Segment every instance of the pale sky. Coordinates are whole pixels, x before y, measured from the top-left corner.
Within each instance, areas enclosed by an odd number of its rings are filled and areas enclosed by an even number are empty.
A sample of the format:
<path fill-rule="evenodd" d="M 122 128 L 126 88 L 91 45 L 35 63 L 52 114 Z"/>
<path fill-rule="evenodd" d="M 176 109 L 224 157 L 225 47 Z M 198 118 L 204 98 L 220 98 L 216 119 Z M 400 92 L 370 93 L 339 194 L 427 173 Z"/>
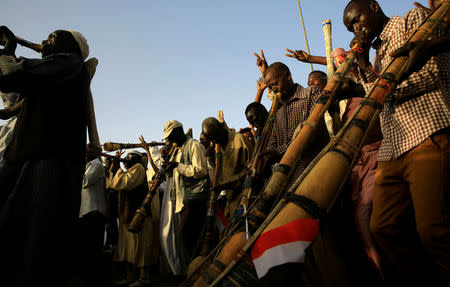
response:
<path fill-rule="evenodd" d="M 65 0 L 2 0 L 0 12 L 1 25 L 7 25 L 17 36 L 39 43 L 51 32 L 58 29 L 77 30 L 85 36 L 90 46 L 90 57 L 98 58 L 99 64 L 91 86 L 94 98 L 98 128 L 101 142 L 109 141 L 138 143 L 138 135 L 143 135 L 148 142 L 162 139 L 164 122 L 173 119 L 182 122 L 186 130 L 191 127 L 197 140 L 201 129 L 202 120 L 210 116 L 217 116 L 217 110 L 223 110 L 228 126 L 238 129 L 248 125 L 244 115 L 245 107 L 254 100 L 256 92 L 256 81 L 260 75 L 253 53 L 263 48 L 269 64 L 278 60 L 289 66 L 295 82 L 306 86 L 310 66 L 285 56 L 285 48 L 306 50 L 297 4 L 296 0 L 225 1 L 211 0 L 135 0 L 131 1 Z M 324 55 L 325 49 L 321 22 L 326 19 L 331 19 L 333 48 L 340 47 L 347 49 L 352 37 L 342 23 L 342 14 L 347 1 L 324 0 L 320 1 L 307 0 L 301 3 L 311 54 Z M 392 1 L 380 0 L 380 4 L 387 16 L 402 15 L 413 8 L 413 1 L 405 0 Z M 15 55 L 36 58 L 41 56 L 20 46 Z M 271 104 L 264 94 L 262 103 L 269 109 Z M 326 67 L 315 65 L 314 68 L 325 71 Z"/>

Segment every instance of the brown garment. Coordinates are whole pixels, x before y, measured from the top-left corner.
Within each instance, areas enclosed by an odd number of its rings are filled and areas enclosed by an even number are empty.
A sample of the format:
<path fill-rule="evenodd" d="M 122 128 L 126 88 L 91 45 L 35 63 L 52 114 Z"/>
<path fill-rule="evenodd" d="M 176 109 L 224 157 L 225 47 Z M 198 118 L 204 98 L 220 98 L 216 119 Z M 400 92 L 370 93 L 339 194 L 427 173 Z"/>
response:
<path fill-rule="evenodd" d="M 375 185 L 371 226 L 371 230 L 375 237 L 377 242 L 396 269 L 403 282 L 416 286 L 435 286 L 430 281 L 441 276 L 444 286 L 450 286 L 450 138 L 450 127 L 436 133 L 398 159 L 387 162 L 379 162 L 375 177 Z"/>
<path fill-rule="evenodd" d="M 118 170 L 114 176 L 110 175 L 109 184 L 109 188 L 119 191 L 119 222 L 123 224 L 128 223 L 133 217 L 135 212 L 142 202 L 146 194 L 147 188 L 147 184 L 145 181 L 146 176 L 144 167 L 139 162 L 130 168 L 125 172 L 121 169 Z"/>
<path fill-rule="evenodd" d="M 231 130 L 228 130 L 228 142 L 225 148 L 221 147 L 220 151 L 222 156 L 221 161 L 219 179 L 219 184 L 221 185 L 228 184 L 233 182 L 237 183 L 233 186 L 239 189 L 240 185 L 240 180 L 244 177 L 247 172 L 246 168 L 249 160 L 250 160 L 253 152 L 253 145 L 246 137 L 241 134 L 236 133 Z"/>
<path fill-rule="evenodd" d="M 125 224 L 129 223 L 132 219 L 136 211 L 140 206 L 146 194 L 147 190 L 146 184 L 142 184 L 131 192 L 127 191 L 119 191 L 119 196 L 118 200 L 119 204 L 118 209 L 119 207 L 119 221 L 121 224 Z"/>
<path fill-rule="evenodd" d="M 251 159 L 253 151 L 253 145 L 244 135 L 235 133 L 231 130 L 228 130 L 228 143 L 224 150 L 221 146 L 221 155 L 222 153 L 219 177 L 219 184 L 223 185 L 227 184 L 229 189 L 225 190 L 226 194 L 227 204 L 225 208 L 225 216 L 230 219 L 239 202 L 239 196 L 241 192 L 245 177 L 248 171 L 247 169 L 248 161 Z"/>
<path fill-rule="evenodd" d="M 159 248 L 159 225 L 154 223 L 153 217 L 146 216 L 139 233 L 132 233 L 128 231 L 128 222 L 132 219 L 137 208 L 142 202 L 145 196 L 145 190 L 147 189 L 146 174 L 144 167 L 139 162 L 130 168 L 125 172 L 119 169 L 110 183 L 110 188 L 120 191 L 119 198 L 119 219 L 121 223 L 119 226 L 118 248 L 113 261 L 132 263 L 135 268 L 147 267 L 157 263 Z M 152 202 L 152 210 L 159 206 L 159 198 L 157 193 Z"/>

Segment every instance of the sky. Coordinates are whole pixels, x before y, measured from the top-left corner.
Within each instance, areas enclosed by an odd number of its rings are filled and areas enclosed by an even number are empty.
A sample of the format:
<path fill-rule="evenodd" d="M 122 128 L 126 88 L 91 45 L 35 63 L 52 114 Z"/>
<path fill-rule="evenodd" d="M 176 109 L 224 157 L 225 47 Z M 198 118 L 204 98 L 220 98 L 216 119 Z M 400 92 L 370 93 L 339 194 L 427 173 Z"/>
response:
<path fill-rule="evenodd" d="M 285 56 L 285 48 L 296 50 L 307 50 L 296 0 L 225 1 L 211 0 L 136 0 L 126 1 L 72 0 L 2 0 L 0 7 L 0 25 L 6 25 L 18 36 L 38 44 L 56 29 L 79 30 L 86 38 L 90 47 L 90 57 L 95 57 L 100 61 L 91 84 L 100 139 L 102 143 L 108 141 L 131 143 L 139 143 L 138 136 L 143 135 L 147 141 L 159 141 L 163 135 L 163 126 L 168 120 L 175 119 L 183 123 L 185 130 L 193 128 L 194 138 L 198 139 L 203 119 L 212 116 L 217 117 L 218 110 L 222 110 L 227 124 L 237 130 L 248 125 L 244 116 L 245 107 L 254 100 L 256 93 L 256 80 L 261 76 L 253 53 L 263 49 L 268 63 L 280 61 L 289 66 L 295 82 L 305 86 L 310 69 L 309 65 Z M 333 48 L 340 47 L 347 49 L 353 35 L 342 25 L 342 14 L 347 1 L 326 0 L 316 1 L 300 1 L 311 55 L 326 55 L 321 22 L 331 19 Z M 379 0 L 381 6 L 387 16 L 402 15 L 414 7 L 411 0 L 388 1 Z M 39 59 L 39 54 L 19 46 L 15 55 Z M 262 103 L 269 109 L 271 103 L 264 93 Z M 314 69 L 326 71 L 326 67 L 314 64 Z"/>

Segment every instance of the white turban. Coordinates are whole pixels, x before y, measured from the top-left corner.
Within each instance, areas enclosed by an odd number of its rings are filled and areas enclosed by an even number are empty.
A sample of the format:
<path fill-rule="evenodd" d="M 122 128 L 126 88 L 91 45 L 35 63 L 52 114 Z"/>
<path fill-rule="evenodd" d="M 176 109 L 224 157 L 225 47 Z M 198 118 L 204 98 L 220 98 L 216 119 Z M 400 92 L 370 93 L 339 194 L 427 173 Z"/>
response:
<path fill-rule="evenodd" d="M 83 60 L 87 60 L 86 59 L 89 55 L 89 47 L 87 41 L 84 36 L 80 33 L 76 31 L 68 30 L 73 36 L 78 44 L 82 55 Z"/>

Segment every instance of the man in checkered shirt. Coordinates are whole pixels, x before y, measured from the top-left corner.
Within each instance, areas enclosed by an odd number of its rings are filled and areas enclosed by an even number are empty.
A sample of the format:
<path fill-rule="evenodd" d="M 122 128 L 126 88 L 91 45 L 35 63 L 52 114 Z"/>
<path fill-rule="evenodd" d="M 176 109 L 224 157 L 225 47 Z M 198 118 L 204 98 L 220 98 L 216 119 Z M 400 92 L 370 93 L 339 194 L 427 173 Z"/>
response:
<path fill-rule="evenodd" d="M 414 285 L 438 286 L 434 280 L 440 280 L 443 286 L 450 286 L 450 182 L 450 61 L 445 53 L 430 59 L 421 70 L 412 74 L 404 81 L 400 83 L 385 104 L 380 116 L 381 127 L 384 139 L 379 151 L 378 166 L 375 178 L 375 186 L 371 224 L 371 230 L 387 258 L 394 265 L 399 278 L 390 278 Z M 347 29 L 355 34 L 355 40 L 361 42 L 364 51 L 358 58 L 360 80 L 366 92 L 370 90 L 377 76 L 371 69 L 380 74 L 383 69 L 391 60 L 391 52 L 404 45 L 407 39 L 423 21 L 428 13 L 423 9 L 413 9 L 401 17 L 387 18 L 375 0 L 352 0 L 345 9 L 343 20 Z M 368 61 L 370 45 L 377 50 L 372 66 Z M 433 34 L 432 38 L 441 37 L 444 33 L 444 29 Z"/>
<path fill-rule="evenodd" d="M 311 113 L 320 94 L 320 91 L 315 85 L 307 88 L 293 82 L 289 68 L 282 63 L 277 62 L 270 65 L 264 73 L 264 80 L 268 87 L 275 93 L 281 92 L 281 104 L 277 112 L 274 127 L 265 154 L 279 159 L 283 156 L 291 142 L 294 132 L 300 123 L 304 122 Z M 321 150 L 325 147 L 329 140 L 329 136 L 324 121 L 322 121 L 318 128 L 313 141 L 307 149 L 303 152 L 293 177 L 289 185 L 293 183 L 301 174 Z"/>

